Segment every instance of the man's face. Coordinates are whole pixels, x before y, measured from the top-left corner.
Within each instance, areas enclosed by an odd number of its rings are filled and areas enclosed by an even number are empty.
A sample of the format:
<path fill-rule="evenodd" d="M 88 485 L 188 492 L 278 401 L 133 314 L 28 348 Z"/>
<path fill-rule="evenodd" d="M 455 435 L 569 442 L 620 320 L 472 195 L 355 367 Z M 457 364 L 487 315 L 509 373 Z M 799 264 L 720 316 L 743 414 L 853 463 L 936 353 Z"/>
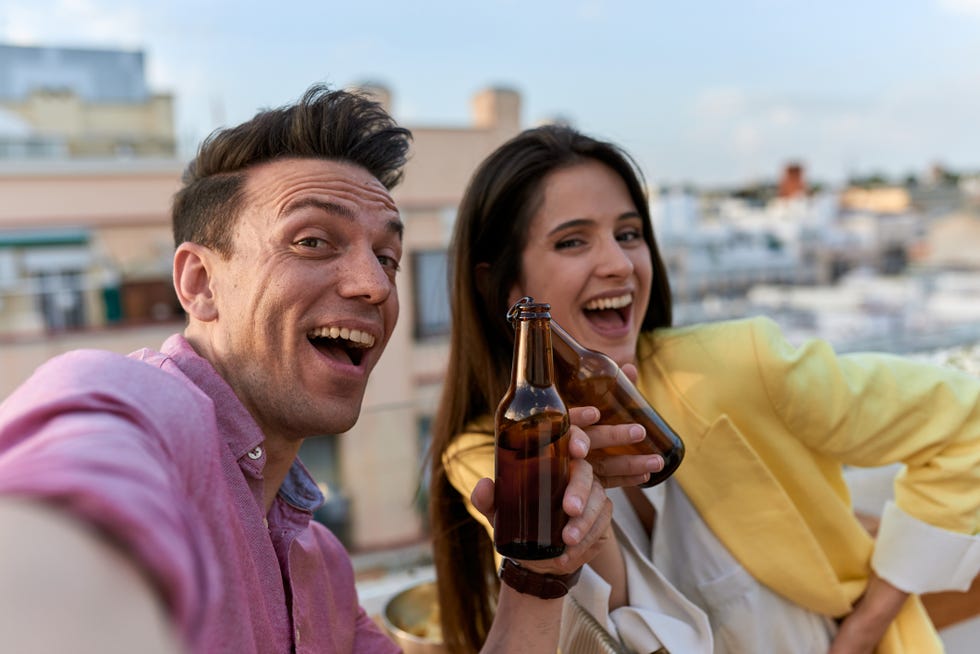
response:
<path fill-rule="evenodd" d="M 211 283 L 218 315 L 209 325 L 209 358 L 269 437 L 279 434 L 289 439 L 345 431 L 356 422 L 368 378 L 394 328 L 399 310 L 395 279 L 402 253 L 402 225 L 395 205 L 383 185 L 364 169 L 348 163 L 310 159 L 290 159 L 264 163 L 248 171 L 243 208 L 234 226 L 233 252 L 228 260 L 215 260 Z"/>

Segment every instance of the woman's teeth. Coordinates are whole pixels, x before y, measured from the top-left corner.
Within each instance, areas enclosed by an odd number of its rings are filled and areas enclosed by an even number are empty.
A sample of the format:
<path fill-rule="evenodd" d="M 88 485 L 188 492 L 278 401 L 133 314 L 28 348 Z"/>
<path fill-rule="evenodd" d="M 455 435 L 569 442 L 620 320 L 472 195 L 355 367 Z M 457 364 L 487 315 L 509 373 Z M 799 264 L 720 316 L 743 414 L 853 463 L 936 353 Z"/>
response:
<path fill-rule="evenodd" d="M 308 333 L 308 337 L 315 338 L 343 339 L 358 347 L 368 348 L 374 345 L 375 339 L 371 334 L 355 329 L 342 328 L 338 327 L 321 327 L 312 330 Z"/>
<path fill-rule="evenodd" d="M 632 303 L 632 295 L 628 293 L 617 297 L 595 299 L 587 303 L 583 308 L 587 310 L 597 310 L 620 309 Z"/>

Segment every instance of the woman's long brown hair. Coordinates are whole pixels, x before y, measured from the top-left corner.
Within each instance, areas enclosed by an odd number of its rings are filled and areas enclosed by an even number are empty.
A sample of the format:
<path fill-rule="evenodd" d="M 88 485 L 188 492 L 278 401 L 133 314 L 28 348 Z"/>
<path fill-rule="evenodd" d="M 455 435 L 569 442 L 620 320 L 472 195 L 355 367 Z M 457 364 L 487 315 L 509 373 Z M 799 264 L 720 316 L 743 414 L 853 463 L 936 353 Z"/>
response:
<path fill-rule="evenodd" d="M 492 153 L 476 170 L 461 201 L 449 250 L 451 329 L 449 362 L 441 399 L 433 424 L 433 441 L 431 451 L 430 511 L 438 590 L 444 639 L 451 652 L 468 654 L 480 650 L 493 620 L 499 588 L 492 543 L 484 527 L 468 514 L 463 496 L 455 490 L 447 477 L 442 458 L 449 444 L 476 418 L 492 414 L 509 383 L 513 337 L 505 318 L 509 293 L 521 277 L 521 258 L 530 222 L 541 204 L 541 183 L 550 172 L 589 160 L 597 160 L 621 176 L 643 221 L 643 234 L 651 253 L 653 272 L 650 303 L 642 324 L 644 331 L 671 324 L 671 301 L 667 273 L 654 238 L 642 176 L 634 161 L 617 146 L 584 135 L 566 126 L 550 125 L 524 131 Z"/>

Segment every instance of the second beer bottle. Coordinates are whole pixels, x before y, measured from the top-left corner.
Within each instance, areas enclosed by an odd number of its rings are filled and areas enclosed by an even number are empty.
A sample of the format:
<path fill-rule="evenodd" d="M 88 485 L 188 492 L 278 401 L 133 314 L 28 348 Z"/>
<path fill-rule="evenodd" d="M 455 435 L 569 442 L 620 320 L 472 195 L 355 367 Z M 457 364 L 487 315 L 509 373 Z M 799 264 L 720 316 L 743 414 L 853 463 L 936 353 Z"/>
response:
<path fill-rule="evenodd" d="M 495 413 L 495 502 L 494 541 L 496 550 L 503 556 L 527 560 L 554 558 L 564 551 L 562 531 L 568 519 L 562 508 L 562 501 L 569 477 L 568 432 L 570 423 L 567 409 L 555 385 L 550 319 L 550 304 L 530 303 L 516 306 L 508 317 L 516 326 L 511 382 Z"/>

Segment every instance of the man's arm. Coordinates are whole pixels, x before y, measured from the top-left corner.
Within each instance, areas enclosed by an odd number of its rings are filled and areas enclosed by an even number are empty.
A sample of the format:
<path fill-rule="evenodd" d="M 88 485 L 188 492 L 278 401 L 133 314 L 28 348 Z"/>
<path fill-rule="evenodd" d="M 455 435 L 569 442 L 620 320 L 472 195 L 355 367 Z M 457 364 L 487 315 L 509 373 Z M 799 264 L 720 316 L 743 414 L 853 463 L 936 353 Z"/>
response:
<path fill-rule="evenodd" d="M 521 565 L 534 572 L 557 575 L 566 575 L 577 570 L 594 558 L 611 538 L 610 531 L 612 505 L 586 458 L 589 450 L 589 436 L 578 427 L 572 427 L 569 451 L 572 458 L 570 480 L 563 499 L 563 508 L 570 518 L 562 533 L 566 548 L 564 553 L 555 559 L 539 561 L 521 561 Z M 519 652 L 553 652 L 557 650 L 563 603 L 562 599 L 541 599 L 532 595 L 522 593 L 501 582 L 496 615 L 481 652 L 485 654 Z M 471 500 L 476 508 L 492 521 L 493 511 L 493 480 L 483 478 L 472 491 Z"/>
<path fill-rule="evenodd" d="M 0 602 L 0 629 L 6 650 L 17 652 L 67 652 L 100 654 L 142 652 L 153 654 L 173 653 L 181 651 L 171 623 L 159 595 L 131 558 L 95 530 L 62 511 L 40 502 L 0 496 Z"/>

